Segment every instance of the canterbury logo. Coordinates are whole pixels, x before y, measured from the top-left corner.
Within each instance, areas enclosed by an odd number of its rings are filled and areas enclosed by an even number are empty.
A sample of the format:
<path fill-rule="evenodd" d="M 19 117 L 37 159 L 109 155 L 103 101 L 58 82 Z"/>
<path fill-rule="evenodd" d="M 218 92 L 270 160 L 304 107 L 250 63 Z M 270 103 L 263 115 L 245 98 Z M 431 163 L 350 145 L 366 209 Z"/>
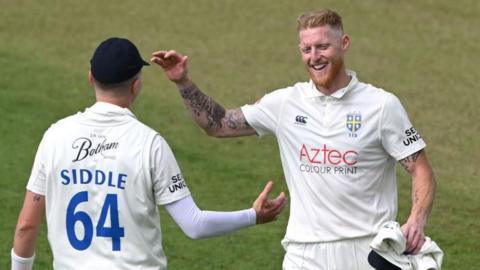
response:
<path fill-rule="evenodd" d="M 305 121 L 309 118 L 305 116 L 298 115 L 297 117 L 296 115 L 295 122 L 298 124 L 307 124 L 307 121 Z"/>

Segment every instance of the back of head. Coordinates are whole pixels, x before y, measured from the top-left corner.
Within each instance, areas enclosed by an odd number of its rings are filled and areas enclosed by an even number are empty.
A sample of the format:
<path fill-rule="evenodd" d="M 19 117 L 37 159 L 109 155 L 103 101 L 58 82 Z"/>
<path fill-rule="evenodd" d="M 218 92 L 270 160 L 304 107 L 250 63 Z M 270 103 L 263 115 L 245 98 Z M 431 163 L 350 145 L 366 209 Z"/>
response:
<path fill-rule="evenodd" d="M 113 37 L 102 42 L 96 49 L 90 62 L 91 64 L 91 73 L 94 79 L 96 86 L 102 90 L 106 90 L 122 88 L 129 85 L 131 81 L 133 81 L 144 65 L 150 65 L 142 59 L 136 46 L 130 41 L 128 39 Z"/>
<path fill-rule="evenodd" d="M 306 13 L 299 16 L 297 20 L 297 30 L 299 31 L 311 28 L 319 27 L 327 25 L 334 29 L 339 30 L 343 33 L 343 27 L 342 20 L 341 16 L 334 11 L 327 9 L 316 11 Z"/>

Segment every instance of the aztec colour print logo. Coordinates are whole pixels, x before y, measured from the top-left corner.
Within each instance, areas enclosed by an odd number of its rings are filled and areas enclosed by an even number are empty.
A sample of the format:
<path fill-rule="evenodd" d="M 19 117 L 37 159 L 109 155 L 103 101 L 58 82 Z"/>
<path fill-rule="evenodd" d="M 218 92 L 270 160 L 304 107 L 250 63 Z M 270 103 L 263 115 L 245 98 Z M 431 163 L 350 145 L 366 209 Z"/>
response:
<path fill-rule="evenodd" d="M 350 130 L 349 137 L 356 137 L 358 136 L 357 131 L 361 128 L 362 124 L 362 117 L 360 112 L 351 112 L 353 113 L 348 113 L 346 118 L 346 126 L 348 130 L 349 132 Z"/>

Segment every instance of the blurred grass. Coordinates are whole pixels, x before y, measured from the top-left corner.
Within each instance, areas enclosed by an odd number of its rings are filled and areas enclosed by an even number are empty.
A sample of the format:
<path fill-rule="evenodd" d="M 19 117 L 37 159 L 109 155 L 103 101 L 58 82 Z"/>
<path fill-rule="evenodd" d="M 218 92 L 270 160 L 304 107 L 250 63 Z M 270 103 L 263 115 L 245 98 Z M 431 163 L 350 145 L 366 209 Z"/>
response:
<path fill-rule="evenodd" d="M 157 49 L 175 49 L 190 56 L 190 75 L 203 90 L 227 107 L 234 107 L 255 101 L 265 93 L 307 79 L 298 54 L 295 18 L 304 11 L 326 7 L 337 10 L 343 17 L 345 28 L 353 39 L 346 65 L 358 73 L 360 79 L 395 93 L 402 100 L 416 127 L 427 141 L 429 157 L 438 178 L 438 192 L 427 232 L 445 252 L 444 269 L 480 269 L 479 241 L 480 187 L 479 179 L 480 147 L 479 96 L 476 83 L 479 73 L 476 66 L 480 61 L 480 37 L 477 33 L 480 26 L 480 2 L 471 0 L 376 1 L 271 1 L 235 0 L 215 1 L 145 1 L 64 1 L 0 0 L 0 114 L 2 118 L 0 144 L 0 199 L 4 204 L 0 216 L 0 268 L 8 269 L 10 251 L 14 229 L 37 146 L 44 131 L 57 119 L 82 110 L 93 102 L 93 93 L 86 80 L 91 54 L 99 42 L 110 36 L 126 37 L 135 41 L 145 59 Z M 276 180 L 275 192 L 286 190 L 275 139 L 240 138 L 224 140 L 209 138 L 193 123 L 174 86 L 166 80 L 159 69 L 153 66 L 144 70 L 144 91 L 132 109 L 138 118 L 159 131 L 171 145 L 196 201 L 202 208 L 212 210 L 233 210 L 248 207 L 268 179 Z M 286 226 L 288 213 L 284 213 L 277 222 L 240 231 L 225 237 L 195 241 L 187 239 L 162 210 L 163 241 L 171 269 L 280 269 L 283 254 L 280 244 Z M 410 207 L 410 178 L 399 168 L 399 221 L 407 217 Z M 51 257 L 44 226 L 37 247 L 36 269 L 51 269 Z"/>

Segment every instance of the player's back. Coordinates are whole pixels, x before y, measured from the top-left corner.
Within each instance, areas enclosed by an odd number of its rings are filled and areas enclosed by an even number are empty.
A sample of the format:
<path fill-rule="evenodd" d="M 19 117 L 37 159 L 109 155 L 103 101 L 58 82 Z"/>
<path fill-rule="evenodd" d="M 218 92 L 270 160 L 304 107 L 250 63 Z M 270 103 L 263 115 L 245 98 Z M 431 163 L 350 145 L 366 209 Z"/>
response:
<path fill-rule="evenodd" d="M 107 103 L 98 103 L 83 112 L 57 122 L 46 132 L 39 150 L 42 157 L 45 175 L 46 214 L 48 227 L 48 237 L 54 257 L 54 269 L 163 269 L 167 265 L 161 245 L 160 221 L 153 191 L 154 189 L 150 174 L 150 147 L 156 132 L 139 122 L 130 111 Z M 35 185 L 29 187 L 35 189 Z"/>

